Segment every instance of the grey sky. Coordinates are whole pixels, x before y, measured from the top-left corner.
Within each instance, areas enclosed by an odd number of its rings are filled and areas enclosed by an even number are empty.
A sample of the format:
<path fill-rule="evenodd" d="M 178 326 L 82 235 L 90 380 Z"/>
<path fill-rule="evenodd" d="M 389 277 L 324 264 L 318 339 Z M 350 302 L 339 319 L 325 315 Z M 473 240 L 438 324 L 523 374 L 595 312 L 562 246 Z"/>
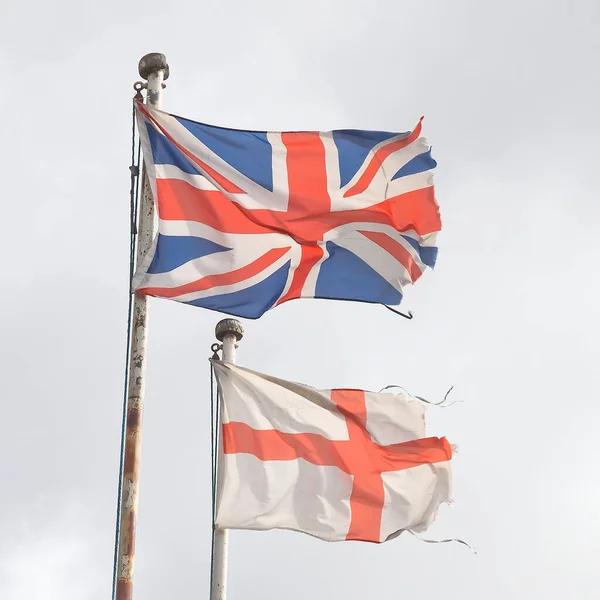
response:
<path fill-rule="evenodd" d="M 375 389 L 396 382 L 419 394 L 439 399 L 451 384 L 462 404 L 428 413 L 429 430 L 461 446 L 454 463 L 456 505 L 442 510 L 430 537 L 462 537 L 479 548 L 477 557 L 458 545 L 429 546 L 407 536 L 381 546 L 353 543 L 330 545 L 299 534 L 234 532 L 231 537 L 229 599 L 444 598 L 467 600 L 600 598 L 600 488 L 596 440 L 600 423 L 598 362 L 600 223 L 598 182 L 600 119 L 600 3 L 590 0 L 476 2 L 350 1 L 171 3 L 77 2 L 31 3 L 1 0 L 0 41 L 4 78 L 0 91 L 1 159 L 4 173 L 0 341 L 0 599 L 5 600 L 101 600 L 110 595 L 127 298 L 129 148 L 132 87 L 141 55 L 153 51 L 165 52 L 172 67 L 163 107 L 180 115 L 220 125 L 267 129 L 329 129 L 338 127 L 407 130 L 421 115 L 438 164 L 436 184 L 444 225 L 437 268 L 406 295 L 404 306 L 416 314 L 410 323 L 377 306 L 304 300 L 289 303 L 246 325 L 238 360 L 247 367 L 319 387 L 351 386 Z M 218 314 L 165 301 L 152 301 L 135 595 L 136 599 L 207 598 L 210 542 L 208 355 Z"/>

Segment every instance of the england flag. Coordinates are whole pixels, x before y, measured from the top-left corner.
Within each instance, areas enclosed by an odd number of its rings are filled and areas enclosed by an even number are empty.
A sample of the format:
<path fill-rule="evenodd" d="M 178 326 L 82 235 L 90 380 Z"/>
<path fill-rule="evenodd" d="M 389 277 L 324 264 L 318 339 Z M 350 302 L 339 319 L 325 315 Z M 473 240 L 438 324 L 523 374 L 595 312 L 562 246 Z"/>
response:
<path fill-rule="evenodd" d="M 435 519 L 440 505 L 450 501 L 452 447 L 445 438 L 426 437 L 424 406 L 406 394 L 376 393 L 350 389 L 319 390 L 271 377 L 231 364 L 213 361 L 222 401 L 222 453 L 219 460 L 216 527 L 263 530 L 278 528 L 299 531 L 327 541 L 353 540 L 379 543 L 393 538 L 405 530 L 424 531 Z"/>

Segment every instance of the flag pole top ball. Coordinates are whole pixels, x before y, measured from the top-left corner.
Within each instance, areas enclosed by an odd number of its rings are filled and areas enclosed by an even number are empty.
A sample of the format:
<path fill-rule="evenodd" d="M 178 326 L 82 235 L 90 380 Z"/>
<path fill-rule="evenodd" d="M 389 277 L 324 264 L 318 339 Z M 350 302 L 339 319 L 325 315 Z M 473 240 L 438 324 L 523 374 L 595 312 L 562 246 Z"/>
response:
<path fill-rule="evenodd" d="M 164 81 L 169 77 L 169 66 L 165 55 L 160 53 L 150 53 L 141 58 L 138 67 L 138 71 L 141 77 L 147 80 L 151 74 L 161 70 L 164 72 Z"/>
<path fill-rule="evenodd" d="M 244 332 L 242 325 L 238 320 L 234 319 L 224 319 L 217 324 L 215 328 L 215 336 L 218 340 L 222 342 L 227 335 L 232 334 L 236 337 L 236 341 L 240 341 L 242 339 Z"/>

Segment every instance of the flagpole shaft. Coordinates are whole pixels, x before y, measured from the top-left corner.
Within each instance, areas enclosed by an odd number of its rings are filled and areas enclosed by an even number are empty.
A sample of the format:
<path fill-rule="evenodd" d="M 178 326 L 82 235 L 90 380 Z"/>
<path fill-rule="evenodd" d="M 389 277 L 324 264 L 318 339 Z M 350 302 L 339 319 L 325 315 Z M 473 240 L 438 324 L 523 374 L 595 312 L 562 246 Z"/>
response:
<path fill-rule="evenodd" d="M 132 319 L 132 331 L 127 402 L 127 413 L 120 510 L 116 595 L 117 600 L 131 600 L 133 596 L 133 581 L 140 467 L 142 432 L 142 420 L 144 399 L 147 346 L 147 296 L 135 294 Z M 169 68 L 164 55 L 155 53 L 144 56 L 140 61 L 139 66 L 140 76 L 147 80 L 146 104 L 155 108 L 161 108 L 163 81 L 168 77 Z M 154 229 L 154 204 L 147 174 L 144 169 L 142 177 L 142 192 L 138 222 L 137 249 L 137 264 L 147 254 L 151 247 Z"/>
<path fill-rule="evenodd" d="M 228 530 L 215 528 L 214 537 L 213 555 L 211 581 L 212 581 L 211 600 L 226 600 L 227 584 L 228 544 Z M 219 322 L 216 327 L 215 335 L 222 343 L 222 358 L 223 362 L 236 363 L 236 356 L 237 343 L 243 336 L 243 329 L 241 323 L 234 319 L 226 319 Z M 217 424 L 217 429 L 219 442 L 217 468 L 216 486 L 218 490 L 220 476 L 220 457 L 222 456 L 221 413 L 220 409 Z"/>

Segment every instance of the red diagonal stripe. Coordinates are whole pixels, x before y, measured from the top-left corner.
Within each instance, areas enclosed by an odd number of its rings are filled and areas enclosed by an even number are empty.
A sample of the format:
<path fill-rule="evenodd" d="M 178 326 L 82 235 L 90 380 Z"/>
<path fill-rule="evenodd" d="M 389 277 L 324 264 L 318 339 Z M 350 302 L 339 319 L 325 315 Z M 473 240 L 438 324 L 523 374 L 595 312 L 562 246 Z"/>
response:
<path fill-rule="evenodd" d="M 370 184 L 386 158 L 394 152 L 407 146 L 418 138 L 421 132 L 422 126 L 422 118 L 409 136 L 398 141 L 389 143 L 376 151 L 370 162 L 356 184 L 351 188 L 345 192 L 344 197 L 350 197 L 364 192 Z"/>
<path fill-rule="evenodd" d="M 257 259 L 241 268 L 220 274 L 209 275 L 184 285 L 173 288 L 150 287 L 138 289 L 138 293 L 154 296 L 158 296 L 166 298 L 171 298 L 189 293 L 201 291 L 215 287 L 229 285 L 243 281 L 256 275 L 273 264 L 288 251 L 291 247 L 285 247 L 281 248 L 273 248 Z"/>
<path fill-rule="evenodd" d="M 301 245 L 301 259 L 299 264 L 293 272 L 292 281 L 288 292 L 278 300 L 277 305 L 292 299 L 300 298 L 307 279 L 312 269 L 319 261 L 323 256 L 324 252 L 322 246 L 314 245 Z"/>
<path fill-rule="evenodd" d="M 409 273 L 413 283 L 422 275 L 422 271 L 409 251 L 397 241 L 388 235 L 382 232 L 369 231 L 359 230 L 360 233 L 385 250 L 406 268 Z"/>
<path fill-rule="evenodd" d="M 212 177 L 216 184 L 221 187 L 224 191 L 231 193 L 246 193 L 222 175 L 207 165 L 174 139 L 167 131 L 151 114 L 139 101 L 136 106 L 154 126 L 186 156 L 186 157 Z"/>

